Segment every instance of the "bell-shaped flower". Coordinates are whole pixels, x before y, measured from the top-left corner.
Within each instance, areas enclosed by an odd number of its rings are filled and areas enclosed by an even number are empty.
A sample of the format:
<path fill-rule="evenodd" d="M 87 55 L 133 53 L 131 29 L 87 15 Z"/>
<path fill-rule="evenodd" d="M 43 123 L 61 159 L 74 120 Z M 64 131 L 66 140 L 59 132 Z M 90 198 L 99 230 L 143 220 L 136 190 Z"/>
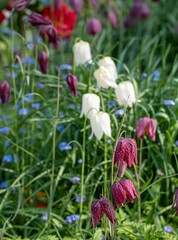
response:
<path fill-rule="evenodd" d="M 119 182 L 115 183 L 111 186 L 112 193 L 114 197 L 115 201 L 117 207 L 119 207 L 119 201 L 123 207 L 125 204 L 126 199 L 131 202 L 133 203 L 133 199 L 135 198 L 135 195 L 138 199 L 138 196 L 135 188 L 133 182 L 129 179 L 127 180 L 123 178 Z"/>
<path fill-rule="evenodd" d="M 116 89 L 115 87 L 115 92 L 118 103 L 121 106 L 127 106 L 132 107 L 133 103 L 137 102 L 136 101 L 135 93 L 134 88 L 132 83 L 128 81 L 124 81 L 124 82 L 119 83 L 117 87 Z"/>
<path fill-rule="evenodd" d="M 153 141 L 155 141 L 155 136 L 157 124 L 157 121 L 155 119 L 151 119 L 151 118 L 146 117 L 144 118 L 140 118 L 137 123 L 136 131 L 134 137 L 139 137 L 137 138 L 142 139 L 146 133 L 147 136 L 148 135 L 149 138 Z"/>
<path fill-rule="evenodd" d="M 72 75 L 73 74 L 68 74 L 66 80 L 67 83 L 69 88 L 75 98 L 77 95 L 77 81 L 78 81 L 76 76 Z"/>
<path fill-rule="evenodd" d="M 40 67 L 40 69 L 43 74 L 47 74 L 49 61 L 49 57 L 47 53 L 45 52 L 41 52 L 43 53 L 39 54 L 38 59 Z"/>
<path fill-rule="evenodd" d="M 101 200 L 97 200 L 92 202 L 91 209 L 92 216 L 90 220 L 90 226 L 94 221 L 94 227 L 96 228 L 98 224 L 104 213 L 105 213 L 107 218 L 109 219 L 112 224 L 116 224 L 117 221 L 115 215 L 114 208 L 112 202 L 109 201 L 106 197 L 102 197 Z"/>
<path fill-rule="evenodd" d="M 116 165 L 120 167 L 123 163 L 124 162 L 129 166 L 127 167 L 131 167 L 133 160 L 135 164 L 137 164 L 137 145 L 135 139 L 129 139 L 119 138 L 114 155 L 114 164 L 118 163 Z"/>
<path fill-rule="evenodd" d="M 100 98 L 95 94 L 87 93 L 89 94 L 84 94 L 82 98 L 82 109 L 80 117 L 84 116 L 83 115 L 83 114 L 89 118 L 90 119 L 93 114 L 99 111 L 100 105 Z"/>
<path fill-rule="evenodd" d="M 85 64 L 87 62 L 91 63 L 92 61 L 91 51 L 89 43 L 81 40 L 80 41 L 75 43 L 73 46 L 74 59 L 75 61 L 76 66 L 80 65 L 81 64 Z"/>
<path fill-rule="evenodd" d="M 71 0 L 69 1 L 74 11 L 77 15 L 80 15 L 81 12 L 83 7 L 83 0 Z"/>
<path fill-rule="evenodd" d="M 111 10 L 107 12 L 106 15 L 106 16 L 109 20 L 112 26 L 112 27 L 116 28 L 118 23 L 116 14 L 115 13 L 113 10 Z"/>
<path fill-rule="evenodd" d="M 60 10 L 62 8 L 63 0 L 54 0 L 54 8 L 58 10 Z"/>
<path fill-rule="evenodd" d="M 47 36 L 48 34 L 49 41 L 51 44 L 52 48 L 57 49 L 58 49 L 58 37 L 56 29 L 53 27 L 51 26 L 47 28 L 46 31 Z"/>
<path fill-rule="evenodd" d="M 174 208 L 175 204 L 176 204 L 177 216 L 178 214 L 178 188 L 176 188 L 175 198 L 173 204 L 171 208 L 171 212 Z"/>
<path fill-rule="evenodd" d="M 15 0 L 13 7 L 15 9 L 18 11 L 22 11 L 25 7 L 27 4 L 31 2 L 31 0 Z"/>
<path fill-rule="evenodd" d="M 96 35 L 96 34 L 101 32 L 102 30 L 102 26 L 100 20 L 96 18 L 91 18 L 93 19 L 89 19 L 87 22 L 87 30 L 89 35 Z"/>
<path fill-rule="evenodd" d="M 1 99 L 3 104 L 9 101 L 10 95 L 10 87 L 7 81 L 4 81 L 0 83 L 0 97 Z"/>
<path fill-rule="evenodd" d="M 97 138 L 98 139 L 100 140 L 102 138 L 103 134 L 103 133 L 109 137 L 111 137 L 111 129 L 110 118 L 108 114 L 109 113 L 101 112 L 97 112 L 93 113 L 93 114 L 90 119 L 92 131 L 92 135 L 91 136 L 93 135 L 93 132 Z"/>
<path fill-rule="evenodd" d="M 101 59 L 98 61 L 98 65 L 101 67 L 102 66 L 106 68 L 109 72 L 111 76 L 112 81 L 115 81 L 117 78 L 118 77 L 117 72 L 116 66 L 114 62 L 111 57 L 107 57 L 109 56 L 105 57 Z"/>
<path fill-rule="evenodd" d="M 51 25 L 51 21 L 50 21 L 45 18 L 40 14 L 33 12 L 30 16 L 28 20 L 31 24 L 33 26 L 47 25 Z"/>

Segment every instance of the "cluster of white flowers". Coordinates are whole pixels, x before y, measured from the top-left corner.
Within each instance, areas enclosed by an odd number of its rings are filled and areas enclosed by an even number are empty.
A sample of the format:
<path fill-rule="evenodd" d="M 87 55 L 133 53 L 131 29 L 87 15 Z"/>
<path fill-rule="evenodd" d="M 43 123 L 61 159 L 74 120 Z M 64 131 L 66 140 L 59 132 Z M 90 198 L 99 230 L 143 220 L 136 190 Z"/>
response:
<path fill-rule="evenodd" d="M 98 68 L 94 72 L 94 76 L 97 81 L 98 87 L 102 87 L 106 89 L 110 87 L 115 88 L 115 93 L 117 101 L 120 106 L 127 106 L 132 107 L 133 103 L 135 103 L 136 99 L 133 84 L 129 81 L 120 82 L 117 86 L 116 81 L 118 77 L 117 70 L 114 61 L 110 57 L 106 56 L 97 62 Z M 100 98 L 96 94 L 88 93 L 83 95 L 82 102 L 82 108 L 81 117 L 84 115 L 91 120 L 90 121 L 92 130 L 92 136 L 94 132 L 96 137 L 100 140 L 104 134 L 111 138 L 111 129 L 110 118 L 107 112 L 100 112 Z M 92 63 L 92 57 L 89 43 L 81 40 L 73 45 L 74 59 L 76 66 L 87 63 Z"/>

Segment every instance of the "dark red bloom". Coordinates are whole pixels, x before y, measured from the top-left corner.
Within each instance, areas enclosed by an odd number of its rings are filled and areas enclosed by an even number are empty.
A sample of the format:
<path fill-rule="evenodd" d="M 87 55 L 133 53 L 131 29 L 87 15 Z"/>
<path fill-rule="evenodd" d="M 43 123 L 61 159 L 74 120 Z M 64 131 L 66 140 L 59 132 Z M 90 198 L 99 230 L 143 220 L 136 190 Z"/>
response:
<path fill-rule="evenodd" d="M 109 10 L 111 11 L 107 12 L 106 16 L 109 20 L 112 26 L 112 27 L 116 28 L 117 26 L 117 17 L 114 11 L 113 10 Z"/>
<path fill-rule="evenodd" d="M 135 188 L 134 185 L 130 179 L 127 180 L 123 178 L 119 182 L 115 183 L 111 186 L 112 193 L 114 197 L 115 201 L 117 207 L 119 207 L 119 201 L 123 207 L 125 204 L 126 199 L 131 202 L 133 203 L 133 199 L 135 198 L 135 195 L 138 199 L 138 196 Z"/>
<path fill-rule="evenodd" d="M 45 18 L 40 14 L 33 12 L 30 16 L 28 21 L 32 24 L 32 26 L 47 25 L 51 25 L 51 21 L 50 21 Z"/>
<path fill-rule="evenodd" d="M 63 0 L 54 0 L 54 8 L 57 9 L 61 9 L 63 2 Z"/>
<path fill-rule="evenodd" d="M 53 48 L 56 49 L 58 49 L 58 39 L 57 32 L 54 27 L 48 27 L 46 31 L 47 34 L 50 42 L 51 43 Z"/>
<path fill-rule="evenodd" d="M 77 81 L 78 81 L 76 76 L 72 75 L 73 74 L 68 74 L 66 80 L 67 83 L 69 88 L 75 98 L 77 95 Z"/>
<path fill-rule="evenodd" d="M 81 12 L 83 7 L 83 0 L 70 0 L 70 3 L 73 9 L 77 15 L 80 15 Z"/>
<path fill-rule="evenodd" d="M 7 81 L 4 81 L 0 83 L 0 97 L 2 101 L 3 105 L 6 101 L 7 103 L 10 97 L 10 87 Z"/>
<path fill-rule="evenodd" d="M 13 7 L 14 3 L 14 1 L 12 0 L 10 0 L 7 5 L 6 8 L 6 10 L 11 11 Z"/>
<path fill-rule="evenodd" d="M 45 52 L 41 52 L 43 53 L 39 54 L 38 58 L 41 71 L 43 74 L 47 74 L 49 61 L 49 57 L 47 53 Z"/>
<path fill-rule="evenodd" d="M 123 163 L 124 162 L 129 166 L 127 167 L 131 167 L 131 166 L 134 160 L 135 164 L 137 164 L 137 145 L 135 139 L 129 139 L 119 138 L 114 155 L 114 164 L 118 163 L 116 165 L 120 167 Z"/>
<path fill-rule="evenodd" d="M 5 16 L 3 12 L 0 12 L 0 25 L 2 23 L 5 18 Z"/>
<path fill-rule="evenodd" d="M 111 223 L 116 224 L 117 221 L 115 215 L 114 208 L 112 202 L 109 201 L 106 197 L 102 197 L 101 200 L 97 200 L 92 202 L 91 209 L 92 216 L 90 220 L 90 224 L 91 226 L 93 220 L 94 222 L 94 227 L 96 228 L 98 224 L 104 213 L 105 213 L 107 217 L 110 221 Z"/>
<path fill-rule="evenodd" d="M 155 136 L 157 124 L 157 121 L 154 119 L 149 118 L 145 117 L 146 118 L 140 118 L 137 123 L 136 131 L 134 137 L 139 137 L 137 138 L 142 139 L 146 133 L 147 136 L 148 135 L 149 138 L 153 141 L 155 141 Z"/>
<path fill-rule="evenodd" d="M 31 0 L 15 0 L 13 7 L 14 8 L 18 11 L 22 11 L 24 9 L 27 4 L 31 2 Z"/>
<path fill-rule="evenodd" d="M 73 10 L 70 9 L 67 4 L 63 3 L 61 9 L 54 9 L 54 13 L 52 17 L 50 7 L 47 7 L 43 9 L 43 13 L 42 14 L 46 19 L 51 20 L 52 20 L 54 28 L 55 28 L 57 32 L 59 37 L 68 38 L 70 37 L 74 28 L 76 21 L 76 15 Z"/>
<path fill-rule="evenodd" d="M 176 188 L 175 198 L 173 204 L 171 208 L 171 212 L 174 208 L 175 204 L 176 204 L 177 216 L 178 214 L 178 188 Z"/>
<path fill-rule="evenodd" d="M 97 19 L 95 18 L 91 18 L 93 19 L 89 19 L 87 22 L 87 28 L 88 34 L 92 35 L 96 35 L 96 34 L 101 32 L 102 30 L 101 22 Z"/>

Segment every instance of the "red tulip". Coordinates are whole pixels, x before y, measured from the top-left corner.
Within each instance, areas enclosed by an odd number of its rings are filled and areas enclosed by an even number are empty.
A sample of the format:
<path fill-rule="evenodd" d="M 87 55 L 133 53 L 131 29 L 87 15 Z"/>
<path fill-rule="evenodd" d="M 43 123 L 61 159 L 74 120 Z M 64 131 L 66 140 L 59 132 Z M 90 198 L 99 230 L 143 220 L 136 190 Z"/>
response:
<path fill-rule="evenodd" d="M 41 52 L 43 53 L 39 54 L 38 58 L 41 71 L 43 74 L 47 74 L 49 61 L 49 57 L 47 53 L 45 52 Z"/>
<path fill-rule="evenodd" d="M 116 224 L 117 221 L 115 215 L 114 208 L 112 202 L 109 201 L 106 197 L 102 197 L 101 200 L 97 200 L 92 202 L 91 209 L 92 216 L 90 220 L 90 224 L 91 226 L 93 220 L 94 222 L 94 227 L 96 228 L 98 224 L 104 213 L 105 213 L 107 217 L 110 221 L 111 223 Z"/>
<path fill-rule="evenodd" d="M 115 183 L 111 186 L 112 193 L 114 197 L 115 201 L 117 207 L 119 207 L 119 201 L 123 207 L 125 204 L 126 199 L 131 202 L 133 203 L 133 199 L 135 198 L 135 195 L 138 199 L 138 196 L 135 188 L 134 185 L 130 179 L 127 180 L 123 178 L 119 182 Z"/>
<path fill-rule="evenodd" d="M 67 81 L 68 86 L 74 97 L 78 96 L 77 95 L 77 80 L 78 82 L 77 77 L 73 76 L 75 75 L 69 74 L 68 75 L 66 79 L 66 83 Z"/>
<path fill-rule="evenodd" d="M 95 18 L 91 18 L 93 19 L 89 19 L 87 23 L 87 28 L 88 34 L 92 35 L 96 35 L 96 34 L 101 32 L 102 30 L 101 22 L 97 19 Z"/>
<path fill-rule="evenodd" d="M 157 124 L 157 121 L 154 119 L 149 118 L 145 117 L 146 118 L 140 118 L 137 123 L 136 131 L 134 137 L 139 137 L 137 138 L 142 139 L 146 133 L 147 136 L 148 135 L 149 138 L 153 141 L 155 141 L 155 136 Z"/>
<path fill-rule="evenodd" d="M 3 105 L 5 102 L 8 102 L 10 97 L 10 87 L 7 81 L 4 81 L 0 83 L 0 97 L 2 101 Z"/>

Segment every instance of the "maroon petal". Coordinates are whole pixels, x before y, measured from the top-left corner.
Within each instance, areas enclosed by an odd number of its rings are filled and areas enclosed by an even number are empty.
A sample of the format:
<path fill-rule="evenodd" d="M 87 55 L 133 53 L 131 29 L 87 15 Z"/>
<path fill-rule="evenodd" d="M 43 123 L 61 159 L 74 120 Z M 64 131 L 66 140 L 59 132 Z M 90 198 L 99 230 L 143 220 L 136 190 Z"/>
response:
<path fill-rule="evenodd" d="M 119 177 L 123 177 L 127 167 L 127 163 L 123 161 L 121 165 L 119 166 L 118 175 Z"/>
<path fill-rule="evenodd" d="M 175 198 L 171 208 L 171 212 L 174 208 L 174 207 L 176 203 L 177 216 L 178 214 L 178 188 L 176 188 Z"/>
<path fill-rule="evenodd" d="M 30 22 L 32 26 L 46 25 L 50 25 L 51 23 L 50 21 L 45 18 L 40 14 L 33 12 L 30 16 L 28 21 Z"/>
<path fill-rule="evenodd" d="M 137 198 L 138 199 L 139 198 L 136 191 L 135 187 L 133 183 L 129 178 L 127 181 L 131 188 L 134 194 Z"/>
<path fill-rule="evenodd" d="M 97 201 L 93 201 L 91 207 L 92 218 L 90 220 L 90 226 L 92 222 L 93 219 L 94 223 L 94 227 L 96 228 L 98 224 L 98 223 L 102 217 L 103 216 L 103 212 L 101 204 L 101 201 L 99 200 L 95 200 Z"/>
<path fill-rule="evenodd" d="M 114 183 L 111 188 L 113 196 L 114 196 L 115 202 L 117 207 L 119 207 L 119 203 L 118 205 L 119 201 L 123 207 L 125 204 L 126 197 L 126 193 L 121 184 L 119 183 L 121 182 L 116 182 L 118 183 Z"/>
<path fill-rule="evenodd" d="M 0 97 L 2 101 L 2 104 L 4 104 L 4 103 L 9 101 L 10 95 L 10 87 L 7 81 L 4 81 L 0 83 Z"/>
<path fill-rule="evenodd" d="M 129 182 L 125 179 L 124 178 L 119 181 L 126 193 L 126 197 L 128 200 L 129 201 L 133 203 L 134 195 L 132 188 L 132 187 Z"/>
<path fill-rule="evenodd" d="M 114 207 L 113 206 L 112 202 L 111 202 L 105 197 L 104 196 L 101 200 L 101 206 L 103 211 L 106 215 L 110 221 L 111 223 L 116 224 L 117 222 L 115 215 Z"/>
<path fill-rule="evenodd" d="M 157 124 L 157 121 L 154 119 L 152 119 L 150 118 L 148 123 L 147 130 L 148 135 L 152 141 L 155 141 L 155 136 Z"/>
<path fill-rule="evenodd" d="M 66 80 L 67 83 L 69 88 L 75 98 L 77 95 L 77 81 L 78 83 L 77 77 L 71 74 L 68 74 Z"/>

